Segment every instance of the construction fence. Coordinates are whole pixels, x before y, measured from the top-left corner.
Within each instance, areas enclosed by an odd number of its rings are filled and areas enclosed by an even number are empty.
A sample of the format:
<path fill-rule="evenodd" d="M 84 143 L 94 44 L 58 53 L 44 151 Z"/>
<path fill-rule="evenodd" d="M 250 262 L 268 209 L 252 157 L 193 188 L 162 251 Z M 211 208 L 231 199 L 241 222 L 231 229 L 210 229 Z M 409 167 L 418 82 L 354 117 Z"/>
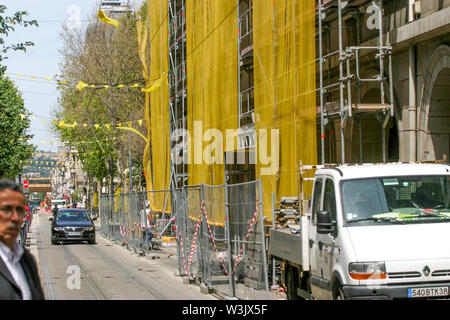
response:
<path fill-rule="evenodd" d="M 100 208 L 101 228 L 102 233 L 110 239 L 125 246 L 136 253 L 148 253 L 150 246 L 159 247 L 161 244 L 161 237 L 164 235 L 169 236 L 174 235 L 173 228 L 170 228 L 172 217 L 169 212 L 159 212 L 153 211 L 151 207 L 147 206 L 149 203 L 148 198 L 169 198 L 170 190 L 161 190 L 163 191 L 135 192 L 127 194 L 101 195 L 99 204 Z M 153 235 L 153 240 L 150 244 L 147 234 L 150 228 L 146 221 L 146 209 L 149 208 L 152 214 L 154 226 L 151 230 Z"/>
<path fill-rule="evenodd" d="M 183 276 L 204 284 L 209 288 L 223 295 L 234 298 L 253 300 L 269 299 L 269 286 L 265 236 L 261 180 L 238 184 L 213 186 L 203 184 L 176 189 L 171 192 L 166 190 L 158 192 L 162 196 L 168 196 L 170 192 L 172 197 L 171 212 L 159 216 L 154 236 L 172 235 L 176 237 L 179 273 Z M 145 205 L 148 196 L 154 196 L 155 191 L 101 197 L 100 204 L 102 232 L 108 237 L 127 245 L 130 250 L 140 252 L 146 237 L 140 226 L 140 215 Z"/>

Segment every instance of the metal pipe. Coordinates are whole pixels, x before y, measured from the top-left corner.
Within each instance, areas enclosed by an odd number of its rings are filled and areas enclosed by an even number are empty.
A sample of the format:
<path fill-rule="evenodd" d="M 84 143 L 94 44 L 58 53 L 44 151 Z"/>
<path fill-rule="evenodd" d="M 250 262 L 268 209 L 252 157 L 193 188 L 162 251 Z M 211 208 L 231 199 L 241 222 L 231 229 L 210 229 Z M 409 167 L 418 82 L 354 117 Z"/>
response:
<path fill-rule="evenodd" d="M 263 198 L 261 181 L 259 178 L 258 182 L 259 186 L 259 193 L 260 200 L 258 206 L 259 204 L 259 211 L 261 239 L 262 250 L 263 270 L 264 277 L 265 283 L 266 296 L 267 300 L 270 300 L 270 297 L 268 283 L 268 274 L 266 250 L 265 238 L 264 223 Z"/>
<path fill-rule="evenodd" d="M 384 126 L 382 122 L 381 126 L 382 142 L 382 156 L 383 162 L 386 162 L 386 156 L 385 139 L 386 139 L 385 135 L 386 135 L 385 131 L 386 131 Z"/>
<path fill-rule="evenodd" d="M 323 96 L 324 92 L 323 83 L 323 60 L 322 53 L 323 55 L 322 40 L 322 0 L 318 0 L 318 8 L 319 38 L 319 65 L 320 99 L 320 120 L 321 128 L 320 126 L 321 134 L 321 163 L 324 164 L 325 162 L 325 149 L 324 118 L 324 100 Z"/>
<path fill-rule="evenodd" d="M 226 178 L 225 181 L 225 211 L 226 217 L 225 228 L 225 232 L 227 240 L 228 254 L 229 281 L 229 293 L 230 297 L 235 297 L 235 288 L 232 261 L 232 252 L 231 233 L 230 214 L 229 209 L 228 188 Z"/>
<path fill-rule="evenodd" d="M 359 61 L 360 63 L 359 52 L 362 50 L 366 50 L 364 49 L 371 50 L 375 48 L 373 47 L 362 47 L 358 48 L 352 47 L 353 48 L 351 49 L 356 51 L 356 77 L 358 81 L 365 82 L 382 82 L 383 80 L 383 76 L 382 74 L 378 75 L 378 77 L 373 79 L 361 78 L 360 74 Z M 382 48 L 382 50 L 386 50 L 391 51 L 392 47 L 387 46 L 383 46 L 381 47 L 376 47 L 376 49 Z"/>
<path fill-rule="evenodd" d="M 342 50 L 343 50 L 342 27 L 342 0 L 338 0 L 338 26 L 339 32 L 338 30 L 339 46 L 339 71 L 340 77 L 339 75 L 340 89 L 340 116 L 341 120 L 340 124 L 341 140 L 341 162 L 345 164 L 345 143 L 344 128 L 345 116 L 343 108 L 344 104 L 343 95 L 344 95 L 343 72 L 343 55 Z"/>
<path fill-rule="evenodd" d="M 381 76 L 380 86 L 381 104 L 384 104 L 385 101 L 384 96 L 384 85 L 383 81 L 384 73 L 384 56 L 383 41 L 383 37 L 382 16 L 382 3 L 380 0 L 376 0 L 376 5 L 378 8 L 379 26 L 378 24 L 379 30 L 379 46 L 380 46 L 379 50 L 380 78 Z"/>
<path fill-rule="evenodd" d="M 274 228 L 274 230 L 276 226 L 275 221 L 275 196 L 273 191 L 272 194 L 272 228 Z M 276 269 L 275 267 L 276 261 L 274 257 L 272 260 L 272 285 L 275 286 L 276 284 Z"/>
<path fill-rule="evenodd" d="M 350 64 L 351 51 L 347 51 L 346 54 L 346 58 L 347 76 L 346 74 L 347 82 L 347 103 L 348 113 L 349 117 L 352 117 L 352 107 L 351 100 L 352 102 L 351 95 L 352 97 L 351 90 L 351 80 L 352 78 Z"/>
<path fill-rule="evenodd" d="M 242 105 L 241 93 L 240 68 L 241 58 L 240 51 L 240 47 L 241 37 L 240 33 L 241 29 L 240 16 L 239 12 L 240 8 L 239 3 L 240 5 L 240 0 L 236 0 L 237 4 L 237 10 L 236 8 L 237 14 L 237 26 L 239 33 L 238 31 L 237 41 L 238 39 L 237 48 L 237 55 L 238 59 L 237 68 L 237 88 L 239 93 L 238 96 L 238 129 L 241 125 Z"/>

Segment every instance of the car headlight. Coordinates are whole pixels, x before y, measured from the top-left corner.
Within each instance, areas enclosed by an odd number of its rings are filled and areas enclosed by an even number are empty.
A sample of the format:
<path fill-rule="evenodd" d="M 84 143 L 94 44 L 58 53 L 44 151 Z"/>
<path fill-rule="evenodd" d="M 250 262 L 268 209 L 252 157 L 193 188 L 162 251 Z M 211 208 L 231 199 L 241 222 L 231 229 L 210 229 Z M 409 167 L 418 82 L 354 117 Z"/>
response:
<path fill-rule="evenodd" d="M 56 231 L 64 231 L 64 228 L 62 227 L 54 227 L 53 230 Z"/>
<path fill-rule="evenodd" d="M 357 262 L 349 264 L 349 273 L 351 278 L 357 280 L 371 280 L 386 279 L 386 271 L 385 262 Z"/>
<path fill-rule="evenodd" d="M 88 231 L 92 231 L 96 228 L 92 227 L 85 227 L 85 229 L 83 230 Z"/>

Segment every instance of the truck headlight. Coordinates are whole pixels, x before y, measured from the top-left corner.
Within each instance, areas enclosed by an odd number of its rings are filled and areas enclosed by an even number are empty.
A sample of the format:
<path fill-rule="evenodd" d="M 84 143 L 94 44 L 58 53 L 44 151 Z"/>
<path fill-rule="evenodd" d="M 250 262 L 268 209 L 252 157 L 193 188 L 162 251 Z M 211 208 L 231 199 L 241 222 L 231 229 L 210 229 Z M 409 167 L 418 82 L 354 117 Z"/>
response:
<path fill-rule="evenodd" d="M 357 262 L 349 264 L 349 273 L 351 278 L 357 280 L 373 280 L 386 279 L 386 268 L 384 262 Z"/>
<path fill-rule="evenodd" d="M 53 230 L 58 232 L 63 231 L 64 231 L 64 228 L 62 227 L 54 227 Z"/>
<path fill-rule="evenodd" d="M 94 229 L 94 227 L 85 227 L 85 229 L 83 230 L 88 231 L 93 231 Z"/>

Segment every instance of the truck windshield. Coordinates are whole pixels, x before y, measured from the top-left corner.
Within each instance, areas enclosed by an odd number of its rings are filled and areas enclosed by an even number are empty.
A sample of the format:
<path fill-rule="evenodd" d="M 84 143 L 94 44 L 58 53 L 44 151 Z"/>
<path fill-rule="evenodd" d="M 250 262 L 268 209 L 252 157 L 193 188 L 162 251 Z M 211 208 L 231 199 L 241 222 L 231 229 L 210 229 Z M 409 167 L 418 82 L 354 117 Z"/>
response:
<path fill-rule="evenodd" d="M 387 223 L 396 223 L 400 222 L 407 223 L 450 222 L 450 176 L 401 176 L 397 177 L 385 177 L 343 181 L 341 188 L 343 203 L 344 217 L 347 223 L 354 225 L 361 223 L 366 223 L 373 224 L 382 222 Z"/>

